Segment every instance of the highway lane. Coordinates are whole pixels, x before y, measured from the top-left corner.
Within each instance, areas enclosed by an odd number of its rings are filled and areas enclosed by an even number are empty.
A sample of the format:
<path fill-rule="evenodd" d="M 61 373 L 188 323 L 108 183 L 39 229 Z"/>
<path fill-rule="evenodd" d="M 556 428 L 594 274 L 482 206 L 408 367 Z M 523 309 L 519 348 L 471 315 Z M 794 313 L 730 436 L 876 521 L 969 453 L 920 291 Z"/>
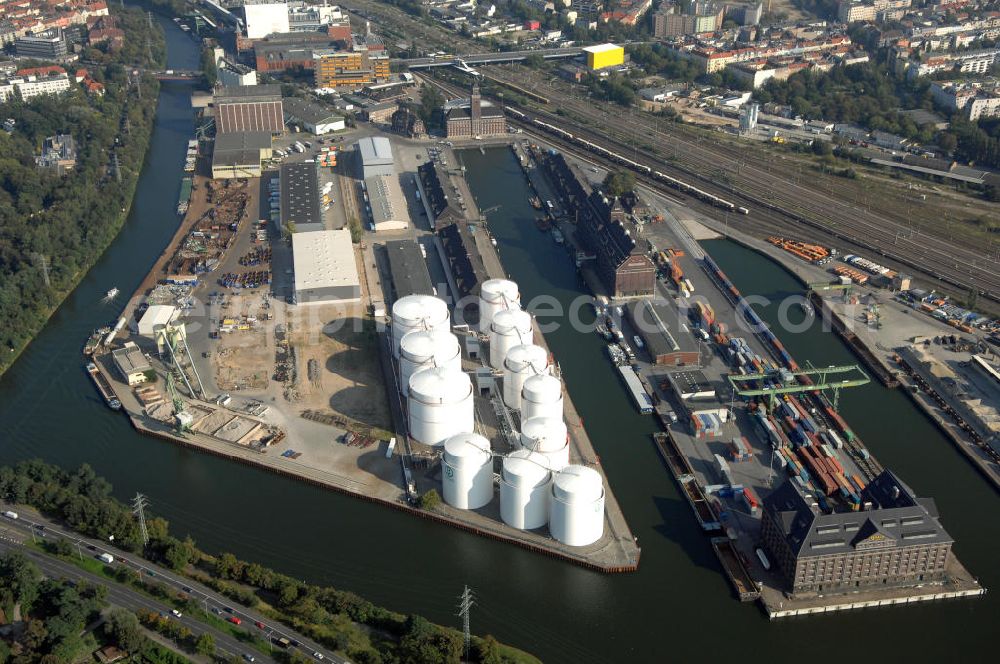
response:
<path fill-rule="evenodd" d="M 269 619 L 202 585 L 130 553 L 123 552 L 105 542 L 84 537 L 74 532 L 62 529 L 57 524 L 37 515 L 29 515 L 19 511 L 19 507 L 0 503 L 0 509 L 19 513 L 19 518 L 14 520 L 1 516 L 3 525 L 28 535 L 32 533 L 49 538 L 61 537 L 95 558 L 102 553 L 108 553 L 115 558 L 115 565 L 124 564 L 145 576 L 165 584 L 179 593 L 183 592 L 201 603 L 205 609 L 225 619 L 233 615 L 241 621 L 241 627 L 246 631 L 266 639 L 288 638 L 305 655 L 320 660 L 328 660 L 336 664 L 350 664 L 347 660 L 282 624 L 275 624 Z M 259 628 L 257 622 L 265 627 Z"/>
<path fill-rule="evenodd" d="M 143 609 L 158 612 L 187 627 L 197 636 L 207 633 L 214 638 L 217 651 L 224 656 L 237 656 L 252 655 L 256 660 L 269 663 L 275 661 L 242 643 L 228 633 L 184 615 L 180 619 L 170 613 L 171 607 L 127 586 L 109 581 L 105 578 L 83 570 L 73 564 L 23 546 L 24 533 L 7 529 L 8 524 L 4 524 L 4 530 L 0 531 L 0 550 L 21 553 L 34 562 L 47 578 L 63 578 L 78 582 L 85 581 L 94 585 L 107 587 L 108 593 L 108 603 L 132 611 Z"/>

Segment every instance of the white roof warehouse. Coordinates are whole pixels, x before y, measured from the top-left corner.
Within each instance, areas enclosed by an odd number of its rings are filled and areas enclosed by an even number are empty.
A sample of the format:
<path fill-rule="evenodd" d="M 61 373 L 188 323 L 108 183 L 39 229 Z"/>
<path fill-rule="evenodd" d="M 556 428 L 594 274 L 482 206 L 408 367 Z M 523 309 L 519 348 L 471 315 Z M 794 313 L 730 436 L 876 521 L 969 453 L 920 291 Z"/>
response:
<path fill-rule="evenodd" d="M 293 262 L 296 304 L 329 303 L 350 303 L 360 301 L 360 281 L 349 229 L 342 230 L 299 232 L 292 234 Z"/>

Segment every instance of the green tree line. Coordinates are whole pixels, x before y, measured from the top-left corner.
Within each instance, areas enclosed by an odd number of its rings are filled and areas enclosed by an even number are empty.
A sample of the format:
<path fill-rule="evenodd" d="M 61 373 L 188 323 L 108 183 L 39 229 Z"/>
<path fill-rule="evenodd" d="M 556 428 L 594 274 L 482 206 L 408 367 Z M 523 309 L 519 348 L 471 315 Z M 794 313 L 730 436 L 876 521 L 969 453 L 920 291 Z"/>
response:
<path fill-rule="evenodd" d="M 462 638 L 457 631 L 436 625 L 419 616 L 402 614 L 377 606 L 351 592 L 309 584 L 256 563 L 243 561 L 228 552 L 214 557 L 199 550 L 190 538 L 181 540 L 170 534 L 168 522 L 153 515 L 146 519 L 150 542 L 144 546 L 136 523 L 128 506 L 113 498 L 111 485 L 86 465 L 70 472 L 40 460 L 31 460 L 0 468 L 0 498 L 8 502 L 29 505 L 78 532 L 107 541 L 113 534 L 116 546 L 164 565 L 214 588 L 219 592 L 287 624 L 319 642 L 344 653 L 357 664 L 458 664 L 462 656 Z M 538 661 L 524 652 L 499 644 L 495 638 L 474 638 L 473 661 L 488 664 L 530 664 Z M 140 587 L 165 600 L 171 593 L 161 584 L 140 581 L 133 570 L 123 566 L 118 569 L 120 580 Z M 199 610 L 196 602 L 189 610 Z"/>
<path fill-rule="evenodd" d="M 140 88 L 131 81 L 123 58 L 137 57 L 145 64 L 146 55 L 133 54 L 129 49 L 107 54 L 112 63 L 91 68 L 90 74 L 105 86 L 104 96 L 89 96 L 76 86 L 63 95 L 37 97 L 28 102 L 13 100 L 0 105 L 0 117 L 15 119 L 16 125 L 12 134 L 0 133 L 0 374 L 4 371 L 115 237 L 126 217 L 145 155 L 153 125 L 158 84 L 152 77 L 144 77 Z M 59 133 L 72 135 L 78 150 L 75 169 L 63 176 L 37 170 L 35 160 L 46 137 Z M 149 27 L 139 11 L 112 6 L 111 11 L 129 27 L 126 41 L 144 42 Z M 121 181 L 111 171 L 111 154 L 118 156 Z"/>

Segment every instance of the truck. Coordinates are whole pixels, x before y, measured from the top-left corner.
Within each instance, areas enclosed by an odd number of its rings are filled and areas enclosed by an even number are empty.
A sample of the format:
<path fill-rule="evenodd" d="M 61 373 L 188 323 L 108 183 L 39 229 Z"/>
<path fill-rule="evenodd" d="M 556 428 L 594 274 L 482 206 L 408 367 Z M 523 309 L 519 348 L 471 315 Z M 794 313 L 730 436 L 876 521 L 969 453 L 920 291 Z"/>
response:
<path fill-rule="evenodd" d="M 114 561 L 114 557 L 110 554 L 105 552 L 99 555 L 98 559 L 106 564 L 112 564 Z"/>
<path fill-rule="evenodd" d="M 16 512 L 8 510 L 2 512 L 3 516 L 9 519 L 15 520 L 19 518 L 19 516 Z"/>
<path fill-rule="evenodd" d="M 280 637 L 275 640 L 276 644 L 283 648 L 289 648 L 291 645 L 291 641 L 286 637 Z"/>

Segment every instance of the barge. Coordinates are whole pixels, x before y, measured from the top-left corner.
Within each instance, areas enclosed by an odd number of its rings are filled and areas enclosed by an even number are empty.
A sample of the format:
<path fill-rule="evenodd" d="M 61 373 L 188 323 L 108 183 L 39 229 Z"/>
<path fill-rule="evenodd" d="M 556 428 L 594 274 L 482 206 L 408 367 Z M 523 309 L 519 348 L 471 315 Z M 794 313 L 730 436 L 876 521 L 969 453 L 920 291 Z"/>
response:
<path fill-rule="evenodd" d="M 619 365 L 618 369 L 624 381 L 630 392 L 637 407 L 642 414 L 651 415 L 654 411 L 654 405 L 652 400 L 635 371 L 628 365 Z"/>
<path fill-rule="evenodd" d="M 87 371 L 105 402 L 111 410 L 120 410 L 122 406 L 120 401 L 115 394 L 108 380 L 103 374 L 94 362 L 89 362 L 85 367 Z"/>

